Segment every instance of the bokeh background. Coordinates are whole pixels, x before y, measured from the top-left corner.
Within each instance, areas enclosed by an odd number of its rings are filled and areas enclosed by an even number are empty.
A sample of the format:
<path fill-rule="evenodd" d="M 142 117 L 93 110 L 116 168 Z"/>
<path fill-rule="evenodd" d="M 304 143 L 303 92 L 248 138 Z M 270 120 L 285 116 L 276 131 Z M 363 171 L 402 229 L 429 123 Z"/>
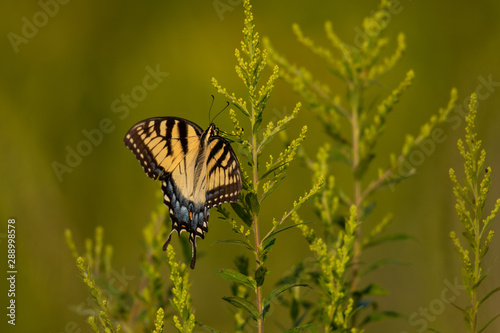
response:
<path fill-rule="evenodd" d="M 242 85 L 234 71 L 234 49 L 240 45 L 244 9 L 239 1 L 222 0 L 228 11 L 218 12 L 214 7 L 215 1 L 111 1 L 70 1 L 58 7 L 41 27 L 15 49 L 7 36 L 11 32 L 21 36 L 25 18 L 31 21 L 43 7 L 36 1 L 2 2 L 0 8 L 2 40 L 0 55 L 0 131 L 1 135 L 0 192 L 2 266 L 0 276 L 6 272 L 6 219 L 14 217 L 17 222 L 17 326 L 9 327 L 2 313 L 1 332 L 64 332 L 69 322 L 75 322 L 77 333 L 90 331 L 83 316 L 76 309 L 87 301 L 87 289 L 78 278 L 74 262 L 64 242 L 64 229 L 71 229 L 81 252 L 85 238 L 92 237 L 97 224 L 105 227 L 105 242 L 114 245 L 115 254 L 114 267 L 138 277 L 141 252 L 141 232 L 157 202 L 156 195 L 160 185 L 147 178 L 131 153 L 122 143 L 123 136 L 134 123 L 151 116 L 181 116 L 207 127 L 211 94 L 216 95 L 214 110 L 220 110 L 225 104 L 224 98 L 217 95 L 210 82 L 214 76 L 225 86 L 241 95 Z M 394 70 L 384 77 L 376 94 L 380 98 L 389 93 L 411 68 L 416 72 L 416 80 L 391 116 L 375 162 L 385 166 L 389 152 L 399 151 L 406 133 L 417 134 L 420 125 L 448 101 L 450 88 L 457 87 L 461 104 L 480 83 L 480 77 L 500 83 L 500 2 L 493 0 L 418 1 L 400 0 L 401 12 L 392 16 L 388 31 L 392 48 L 398 32 L 406 33 L 407 53 Z M 446 286 L 444 281 L 460 279 L 460 265 L 448 235 L 451 230 L 459 230 L 448 173 L 450 166 L 460 171 L 463 165 L 456 148 L 456 139 L 463 136 L 464 128 L 443 127 L 448 138 L 420 166 L 416 175 L 390 191 L 376 194 L 377 209 L 367 224 L 374 223 L 389 210 L 395 215 L 390 232 L 406 232 L 416 240 L 385 245 L 365 254 L 364 260 L 370 262 L 383 257 L 397 258 L 408 265 L 383 268 L 369 278 L 389 289 L 390 294 L 379 299 L 381 309 L 396 310 L 409 315 L 431 305 Z M 294 62 L 310 67 L 317 77 L 343 90 L 339 82 L 332 78 L 315 56 L 297 42 L 291 30 L 292 23 L 299 23 L 305 33 L 322 45 L 328 45 L 323 28 L 325 20 L 331 20 L 338 34 L 351 45 L 363 19 L 377 7 L 378 1 L 257 1 L 253 2 L 257 30 L 272 41 L 275 48 Z M 198 243 L 203 256 L 191 274 L 193 302 L 198 320 L 229 333 L 232 329 L 231 316 L 222 297 L 230 294 L 228 284 L 212 273 L 218 267 L 233 267 L 233 254 L 240 250 L 221 245 L 209 246 L 213 241 L 231 236 L 230 226 L 219 221 L 213 214 L 207 239 Z M 493 174 L 488 209 L 500 193 L 500 162 L 498 143 L 500 139 L 500 85 L 496 83 L 480 103 L 477 125 Z M 267 292 L 290 266 L 309 255 L 307 246 L 298 231 L 289 231 L 276 245 L 269 260 L 270 273 Z M 263 229 L 309 187 L 309 178 L 299 163 L 290 169 L 290 175 L 264 209 Z M 82 161 L 59 180 L 52 166 L 54 161 L 64 164 L 68 147 L 75 149 L 85 137 L 82 131 L 96 129 L 104 118 L 109 119 L 113 127 Z M 111 104 L 143 82 L 148 66 L 170 74 L 127 114 L 114 112 Z M 326 137 L 308 109 L 304 107 L 298 118 L 289 128 L 289 135 L 296 135 L 304 123 L 311 128 L 304 147 L 313 154 Z M 299 99 L 284 82 L 279 81 L 269 103 L 267 121 L 278 113 L 289 114 Z M 446 332 L 464 331 L 461 314 L 449 304 L 429 322 L 431 327 Z M 500 242 L 499 233 L 487 257 L 489 276 L 483 287 L 489 290 L 498 286 L 500 279 L 499 258 Z M 406 319 L 397 319 L 369 326 L 367 332 L 417 332 Z M 500 300 L 496 295 L 485 304 L 483 319 L 498 312 Z M 217 126 L 229 131 L 231 124 L 226 113 L 217 118 Z M 275 320 L 287 324 L 287 312 L 277 310 Z M 1 278 L 1 299 L 6 300 L 6 278 Z M 339 167 L 335 174 L 340 181 L 349 176 Z M 269 332 L 280 331 L 270 320 L 267 325 Z M 304 206 L 303 216 L 311 216 L 310 207 Z M 500 332 L 500 321 L 488 331 Z M 272 150 L 277 151 L 281 142 L 275 141 Z M 175 236 L 172 243 L 179 249 Z"/>

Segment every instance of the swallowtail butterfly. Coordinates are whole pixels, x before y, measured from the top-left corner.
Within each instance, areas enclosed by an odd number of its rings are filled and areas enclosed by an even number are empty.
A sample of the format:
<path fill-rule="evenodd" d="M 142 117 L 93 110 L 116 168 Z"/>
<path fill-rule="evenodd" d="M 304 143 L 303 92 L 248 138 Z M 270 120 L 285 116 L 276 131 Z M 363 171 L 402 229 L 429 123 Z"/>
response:
<path fill-rule="evenodd" d="M 183 231 L 189 232 L 189 240 L 192 245 L 192 258 L 190 266 L 194 270 L 196 259 L 196 237 L 204 238 L 208 228 L 209 211 L 212 207 L 225 203 L 238 201 L 239 193 L 242 187 L 241 172 L 239 163 L 229 143 L 223 138 L 219 136 L 217 127 L 212 123 L 204 132 L 197 124 L 185 119 L 174 117 L 159 117 L 144 120 L 136 124 L 129 130 L 124 139 L 125 145 L 133 152 L 148 176 L 153 179 L 161 181 L 165 204 L 169 209 L 172 225 L 172 229 L 163 247 L 165 251 L 175 230 L 179 235 Z"/>

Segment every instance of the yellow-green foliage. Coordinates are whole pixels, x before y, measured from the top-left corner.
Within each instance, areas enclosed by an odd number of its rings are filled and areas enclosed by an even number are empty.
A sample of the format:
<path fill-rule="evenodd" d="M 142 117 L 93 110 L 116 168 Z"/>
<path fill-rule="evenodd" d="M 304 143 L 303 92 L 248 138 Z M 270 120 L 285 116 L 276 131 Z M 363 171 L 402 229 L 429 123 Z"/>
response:
<path fill-rule="evenodd" d="M 94 239 L 85 239 L 85 252 L 81 257 L 73 240 L 71 231 L 66 230 L 65 236 L 68 247 L 75 258 L 80 275 L 90 291 L 91 296 L 99 309 L 99 315 L 88 317 L 88 324 L 95 332 L 117 332 L 121 329 L 128 332 L 150 330 L 154 327 L 159 333 L 160 316 L 164 315 L 163 309 L 168 305 L 167 294 L 163 276 L 160 271 L 162 264 L 166 262 L 162 247 L 166 234 L 165 218 L 166 208 L 160 201 L 157 209 L 152 212 L 150 221 L 143 230 L 144 247 L 145 251 L 142 264 L 141 278 L 138 284 L 124 278 L 125 283 L 117 285 L 115 278 L 112 274 L 112 264 L 113 248 L 109 245 L 104 245 L 104 230 L 99 225 L 96 229 Z M 160 192 L 158 199 L 162 199 Z"/>
<path fill-rule="evenodd" d="M 96 318 L 91 316 L 88 320 L 90 327 L 96 332 L 101 332 L 102 330 L 105 332 L 119 332 L 122 326 L 118 325 L 115 325 L 112 321 L 109 314 L 108 305 L 107 299 L 103 295 L 101 289 L 96 286 L 95 280 L 89 273 L 86 261 L 81 257 L 77 257 L 77 267 L 79 271 L 80 276 L 89 289 L 93 299 L 95 300 L 98 305 L 100 309 L 100 313 L 99 317 L 96 323 Z"/>
<path fill-rule="evenodd" d="M 157 312 L 156 318 L 155 321 L 155 331 L 154 329 L 153 333 L 161 333 L 163 332 L 164 324 L 164 312 L 163 308 L 160 307 Z"/>
<path fill-rule="evenodd" d="M 483 270 L 484 264 L 483 259 L 488 250 L 494 234 L 493 230 L 490 230 L 491 224 L 500 207 L 500 199 L 497 200 L 493 209 L 486 217 L 483 211 L 491 181 L 491 167 L 484 168 L 486 153 L 481 147 L 481 140 L 478 140 L 475 130 L 475 120 L 477 112 L 477 95 L 473 93 L 470 100 L 469 113 L 466 119 L 465 145 L 461 139 L 457 140 L 460 153 L 464 159 L 464 168 L 465 178 L 462 186 L 458 180 L 454 170 L 450 168 L 450 177 L 454 185 L 453 189 L 457 202 L 455 207 L 460 220 L 464 228 L 463 235 L 466 241 L 466 245 L 456 236 L 455 232 L 451 231 L 450 236 L 458 252 L 463 265 L 462 272 L 462 279 L 470 300 L 469 305 L 462 309 L 468 330 L 472 333 L 481 332 L 495 320 L 500 314 L 489 320 L 483 328 L 478 327 L 478 312 L 482 303 L 496 292 L 500 291 L 499 287 L 487 293 L 480 299 L 478 293 L 479 286 L 487 276 L 488 272 Z"/>
<path fill-rule="evenodd" d="M 367 90 L 379 87 L 383 76 L 397 65 L 406 50 L 405 34 L 398 34 L 394 50 L 384 57 L 391 40 L 385 34 L 388 21 L 382 19 L 391 7 L 391 1 L 382 0 L 378 9 L 363 21 L 364 42 L 356 48 L 341 40 L 335 31 L 331 22 L 325 22 L 325 33 L 331 47 L 326 47 L 308 37 L 298 24 L 293 24 L 292 29 L 299 43 L 325 62 L 327 69 L 343 82 L 346 93 L 344 97 L 335 92 L 338 88 L 327 84 L 316 78 L 311 71 L 292 62 L 273 48 L 269 39 L 265 39 L 264 43 L 270 55 L 270 63 L 280 68 L 279 75 L 301 98 L 318 120 L 331 141 L 320 147 L 316 158 L 310 158 L 308 152 L 301 150 L 297 151 L 313 174 L 313 184 L 324 178 L 327 182 L 317 193 L 314 198 L 315 211 L 322 222 L 323 238 L 305 225 L 299 225 L 317 260 L 322 279 L 327 282 L 318 284 L 323 293 L 323 302 L 316 307 L 316 312 L 324 325 L 326 331 L 342 332 L 355 329 L 361 323 L 400 315 L 389 311 L 376 311 L 366 314 L 366 309 L 359 306 L 363 302 L 373 304 L 372 296 L 387 294 L 382 287 L 371 283 L 360 291 L 360 281 L 363 276 L 386 263 L 395 261 L 385 258 L 375 262 L 362 265 L 361 257 L 365 248 L 389 241 L 409 239 L 406 234 L 384 235 L 393 216 L 388 212 L 381 220 L 370 223 L 375 226 L 361 233 L 367 219 L 375 206 L 371 199 L 374 192 L 399 182 L 414 173 L 415 165 L 403 174 L 398 173 L 400 168 L 421 143 L 428 139 L 436 127 L 445 122 L 453 108 L 457 97 L 456 90 L 452 89 L 448 105 L 422 125 L 418 136 L 407 134 L 402 144 L 401 152 L 388 154 L 385 167 L 374 166 L 376 147 L 385 131 L 388 118 L 415 79 L 415 71 L 409 70 L 396 88 L 372 108 L 373 103 L 366 94 Z M 331 171 L 331 161 L 339 161 L 349 166 L 352 174 L 352 183 L 344 189 L 337 186 Z M 368 180 L 368 170 L 378 168 L 376 176 Z M 312 269 L 309 273 L 312 284 L 317 273 Z M 295 223 L 301 223 L 300 217 L 294 213 Z M 325 259 L 327 253 L 336 258 Z M 292 319 L 300 318 L 295 311 Z M 379 29 L 369 29 L 376 24 Z"/>
<path fill-rule="evenodd" d="M 176 259 L 176 254 L 171 244 L 167 248 L 167 252 L 168 264 L 170 268 L 170 279 L 173 284 L 172 292 L 173 296 L 171 300 L 171 303 L 181 317 L 181 319 L 176 315 L 173 316 L 174 326 L 180 332 L 184 333 L 193 332 L 195 325 L 195 318 L 191 306 L 191 297 L 189 293 L 189 276 L 185 263 L 179 264 Z"/>
<path fill-rule="evenodd" d="M 283 133 L 288 123 L 297 117 L 301 104 L 297 103 L 292 113 L 280 119 L 275 123 L 271 121 L 264 126 L 262 124 L 266 107 L 279 72 L 279 67 L 274 65 L 265 83 L 261 83 L 268 59 L 267 52 L 259 47 L 259 35 L 256 31 L 250 1 L 246 0 L 243 4 L 245 17 L 241 47 L 235 51 L 236 61 L 236 72 L 246 88 L 246 100 L 237 97 L 234 93 L 230 93 L 214 77 L 212 80 L 214 87 L 232 103 L 236 110 L 229 110 L 234 127 L 232 132 L 238 145 L 237 149 L 244 159 L 240 159 L 240 165 L 249 165 L 248 173 L 243 169 L 244 184 L 239 203 L 231 204 L 234 210 L 244 224 L 240 226 L 224 207 L 218 208 L 224 219 L 229 222 L 239 239 L 219 242 L 240 245 L 253 252 L 255 259 L 255 276 L 249 276 L 247 266 L 239 266 L 239 273 L 226 269 L 218 273 L 221 277 L 252 290 L 256 295 L 255 303 L 250 299 L 248 293 L 242 293 L 239 288 L 233 290 L 233 296 L 223 298 L 234 306 L 245 309 L 256 323 L 259 332 L 263 332 L 264 324 L 272 300 L 281 293 L 297 285 L 289 285 L 276 289 L 266 299 L 262 293 L 262 286 L 267 275 L 266 260 L 275 242 L 277 235 L 291 226 L 283 227 L 283 223 L 306 201 L 319 191 L 323 182 L 323 178 L 319 178 L 307 193 L 294 202 L 292 206 L 279 220 L 275 220 L 263 238 L 261 234 L 261 229 L 268 226 L 261 226 L 259 219 L 260 207 L 281 183 L 284 179 L 289 166 L 296 156 L 306 136 L 307 126 L 303 127 L 297 138 L 293 139 L 277 157 L 270 155 L 263 171 L 260 167 L 267 146 L 277 134 Z M 242 330 L 246 323 L 241 320 L 242 312 L 234 312 L 236 331 Z"/>
<path fill-rule="evenodd" d="M 401 150 L 376 160 L 385 162 L 385 166 L 374 166 L 375 151 L 388 124 L 388 118 L 415 79 L 414 70 L 408 70 L 397 87 L 383 92 L 384 96 L 377 105 L 366 94 L 368 89 L 376 89 L 385 74 L 396 66 L 407 48 L 404 34 L 398 33 L 394 50 L 384 57 L 391 40 L 384 35 L 388 23 L 381 18 L 392 2 L 382 0 L 378 9 L 363 21 L 362 27 L 367 37 L 357 49 L 339 39 L 331 22 L 324 23 L 326 38 L 332 46 L 326 47 L 308 37 L 296 23 L 291 28 L 300 43 L 325 62 L 328 71 L 342 80 L 346 93 L 344 97 L 336 93 L 337 89 L 315 78 L 312 72 L 293 63 L 273 49 L 269 40 L 265 40 L 265 49 L 261 47 L 259 34 L 256 30 L 250 0 L 243 0 L 245 18 L 241 46 L 235 50 L 236 63 L 235 72 L 244 85 L 245 97 L 239 97 L 212 77 L 212 85 L 231 102 L 230 117 L 233 123 L 232 138 L 242 169 L 243 188 L 238 202 L 231 204 L 233 215 L 225 205 L 216 207 L 221 219 L 227 221 L 236 235 L 236 239 L 218 240 L 220 244 L 241 246 L 250 252 L 250 258 L 239 254 L 234 261 L 237 270 L 220 268 L 214 273 L 230 283 L 232 295 L 222 298 L 233 306 L 234 332 L 246 332 L 253 324 L 259 333 L 263 333 L 265 320 L 272 315 L 271 306 L 289 306 L 291 322 L 288 332 L 301 330 L 360 333 L 369 322 L 402 315 L 395 312 L 379 310 L 373 297 L 388 294 L 384 288 L 368 281 L 360 282 L 368 273 L 394 260 L 383 258 L 372 263 L 364 263 L 361 259 L 364 250 L 384 242 L 409 239 L 407 235 L 386 233 L 392 219 L 391 212 L 386 212 L 380 220 L 365 224 L 375 206 L 372 197 L 373 193 L 403 180 L 414 172 L 414 166 L 403 175 L 397 172 L 408 158 L 450 114 L 457 98 L 456 90 L 452 88 L 448 104 L 427 121 L 416 136 L 408 134 L 401 143 Z M 168 246 L 166 255 L 160 250 L 167 234 L 165 223 L 166 207 L 160 202 L 143 231 L 144 247 L 140 278 L 131 289 L 124 286 L 119 293 L 108 298 L 103 291 L 110 278 L 113 247 L 103 245 L 103 228 L 97 227 L 94 239 L 85 240 L 85 254 L 79 255 L 70 231 L 66 231 L 66 239 L 81 276 L 99 308 L 99 314 L 88 318 L 89 327 L 96 332 L 141 331 L 164 332 L 165 321 L 171 322 L 178 332 L 193 332 L 196 325 L 217 332 L 203 323 L 196 322 L 191 301 L 189 275 L 185 264 L 178 262 L 173 246 Z M 459 140 L 459 149 L 465 160 L 466 181 L 460 186 L 452 169 L 450 173 L 457 199 L 457 211 L 464 226 L 467 246 L 452 232 L 452 238 L 464 265 L 463 278 L 472 303 L 463 310 L 472 333 L 477 331 L 477 313 L 480 305 L 500 288 L 495 289 L 478 300 L 477 289 L 487 274 L 480 263 L 488 249 L 494 233 L 488 228 L 500 206 L 500 199 L 488 217 L 483 218 L 482 212 L 490 184 L 490 168 L 483 174 L 484 154 L 474 132 L 475 99 L 473 94 L 467 123 L 466 146 Z M 294 138 L 288 140 L 285 130 L 292 120 L 297 119 L 302 103 L 297 103 L 291 114 L 274 121 L 264 122 L 267 105 L 277 78 L 282 78 L 300 97 L 309 110 L 317 117 L 329 140 L 319 147 L 315 157 L 302 147 L 308 128 L 304 125 Z M 297 227 L 309 245 L 314 262 L 299 262 L 292 273 L 283 276 L 276 288 L 266 296 L 262 288 L 271 270 L 267 266 L 267 259 L 281 232 Z M 301 158 L 312 174 L 311 189 L 292 203 L 271 222 L 261 223 L 260 209 L 286 177 L 290 165 L 296 158 Z M 345 188 L 339 187 L 332 172 L 332 162 L 341 162 L 349 167 L 352 182 Z M 303 221 L 298 211 L 309 199 L 320 223 L 313 225 Z M 279 134 L 285 143 L 281 152 L 273 155 L 268 154 L 268 145 Z M 164 263 L 169 267 L 172 286 L 167 288 L 162 267 Z M 379 27 L 376 32 L 368 31 L 375 22 Z M 175 311 L 167 311 L 169 303 Z"/>

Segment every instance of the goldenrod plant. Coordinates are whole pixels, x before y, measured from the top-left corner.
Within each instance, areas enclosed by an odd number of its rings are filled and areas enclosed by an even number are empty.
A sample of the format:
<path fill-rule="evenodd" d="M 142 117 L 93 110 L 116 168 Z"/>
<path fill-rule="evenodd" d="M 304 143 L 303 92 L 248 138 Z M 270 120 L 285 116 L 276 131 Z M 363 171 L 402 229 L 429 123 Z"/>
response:
<path fill-rule="evenodd" d="M 173 292 L 174 305 L 182 310 L 181 303 L 176 303 L 178 299 L 176 291 L 180 290 L 186 293 L 187 272 L 175 264 L 175 253 L 171 250 L 167 258 L 162 250 L 162 245 L 167 233 L 165 218 L 167 210 L 162 201 L 161 193 L 159 191 L 159 203 L 157 209 L 152 212 L 150 221 L 143 230 L 144 252 L 143 261 L 138 263 L 142 268 L 140 277 L 136 280 L 135 276 L 128 275 L 126 271 L 114 270 L 111 264 L 114 249 L 109 245 L 103 246 L 104 231 L 102 227 L 97 227 L 95 233 L 95 239 L 85 239 L 85 253 L 80 255 L 74 242 L 70 231 L 66 230 L 65 236 L 68 247 L 76 261 L 79 274 L 87 286 L 99 312 L 88 318 L 89 325 L 95 332 L 115 332 L 122 331 L 126 332 L 151 331 L 162 332 L 165 315 L 164 309 L 169 305 L 169 294 Z M 164 274 L 160 272 L 163 264 L 168 264 L 171 268 L 173 286 L 167 285 Z M 178 328 L 178 321 L 174 317 L 171 324 Z M 116 278 L 117 274 L 121 275 L 118 283 Z M 182 332 L 192 332 L 192 330 L 182 330 Z"/>
<path fill-rule="evenodd" d="M 407 234 L 385 234 L 392 217 L 389 212 L 379 222 L 371 222 L 369 229 L 365 224 L 375 206 L 372 196 L 376 191 L 393 186 L 415 173 L 415 167 L 408 158 L 434 135 L 437 126 L 443 123 L 453 109 L 457 96 L 456 90 L 452 88 L 449 102 L 434 115 L 422 126 L 418 135 L 406 135 L 400 152 L 390 154 L 386 160 L 386 167 L 378 166 L 378 172 L 367 172 L 376 168 L 374 161 L 377 146 L 387 126 L 387 119 L 415 78 L 414 70 L 409 70 L 396 88 L 380 101 L 371 99 L 367 91 L 379 88 L 383 75 L 392 70 L 404 54 L 406 46 L 404 33 L 397 35 L 395 50 L 390 55 L 384 56 L 390 41 L 385 35 L 389 20 L 384 19 L 391 7 L 391 1 L 382 0 L 378 9 L 363 21 L 362 29 L 364 38 L 356 47 L 342 41 L 335 31 L 331 22 L 325 22 L 325 33 L 332 47 L 325 47 L 307 37 L 298 24 L 294 24 L 292 28 L 300 43 L 325 62 L 328 71 L 341 80 L 343 87 L 333 87 L 316 79 L 308 69 L 294 64 L 273 48 L 269 38 L 263 41 L 270 55 L 270 63 L 280 67 L 279 75 L 300 96 L 307 107 L 317 118 L 330 140 L 320 148 L 316 159 L 311 157 L 303 150 L 298 151 L 313 173 L 313 184 L 326 173 L 326 184 L 319 190 L 314 199 L 317 216 L 323 222 L 321 236 L 308 226 L 300 227 L 317 260 L 317 267 L 306 269 L 302 264 L 289 278 L 295 281 L 315 282 L 322 291 L 322 301 L 311 304 L 297 292 L 291 293 L 292 300 L 287 301 L 293 308 L 290 312 L 295 325 L 308 320 L 322 322 L 325 332 L 357 332 L 368 323 L 400 315 L 391 311 L 379 311 L 373 297 L 386 294 L 386 290 L 381 286 L 362 280 L 368 273 L 394 260 L 384 258 L 372 263 L 362 263 L 361 255 L 369 248 L 384 242 L 409 239 Z M 331 172 L 332 162 L 339 162 L 349 166 L 352 176 L 351 185 L 346 188 L 338 187 Z M 294 219 L 298 223 L 303 223 L 298 214 Z M 305 312 L 313 314 L 311 318 L 306 319 Z M 345 97 L 334 91 L 345 91 Z"/>
<path fill-rule="evenodd" d="M 319 179 L 306 194 L 295 201 L 288 211 L 284 212 L 282 216 L 274 219 L 272 225 L 260 223 L 260 208 L 283 181 L 288 167 L 293 160 L 306 135 L 307 127 L 303 127 L 298 136 L 277 157 L 269 156 L 266 162 L 263 161 L 268 143 L 278 134 L 284 131 L 287 124 L 297 116 L 301 103 L 297 104 L 290 116 L 286 116 L 275 123 L 269 122 L 264 128 L 262 124 L 267 103 L 280 69 L 274 66 L 270 75 L 265 83 L 261 83 L 267 63 L 267 52 L 259 47 L 259 35 L 256 31 L 250 1 L 246 0 L 243 4 L 245 17 L 241 47 L 235 51 L 237 63 L 235 72 L 243 82 L 246 92 L 246 100 L 231 93 L 214 78 L 213 84 L 217 91 L 227 98 L 234 108 L 229 111 L 234 125 L 232 136 L 238 146 L 240 164 L 249 166 L 248 173 L 243 169 L 243 190 L 238 203 L 231 204 L 233 209 L 243 223 L 239 223 L 231 217 L 228 210 L 223 207 L 218 209 L 223 219 L 230 223 L 238 238 L 219 242 L 229 244 L 240 245 L 252 252 L 255 268 L 251 274 L 245 259 L 238 258 L 238 271 L 223 268 L 217 271 L 219 276 L 236 284 L 237 288 L 233 288 L 233 295 L 223 299 L 236 307 L 244 309 L 250 320 L 244 319 L 241 312 L 235 312 L 236 331 L 242 331 L 246 324 L 255 325 L 259 333 L 264 332 L 264 321 L 268 317 L 271 304 L 276 297 L 290 288 L 304 286 L 300 284 L 287 284 L 279 287 L 266 296 L 261 290 L 268 273 L 266 261 L 279 233 L 295 225 L 284 226 L 285 221 L 309 198 L 319 191 L 324 180 Z M 251 297 L 245 289 L 252 291 L 255 297 Z"/>
<path fill-rule="evenodd" d="M 479 310 L 485 301 L 500 290 L 500 286 L 490 291 L 483 292 L 480 297 L 479 288 L 489 273 L 485 267 L 484 258 L 487 253 L 494 234 L 491 225 L 495 216 L 500 208 L 500 199 L 497 199 L 496 204 L 488 215 L 484 212 L 484 208 L 491 183 L 491 167 L 484 167 L 486 155 L 485 149 L 481 150 L 481 141 L 477 137 L 475 130 L 475 120 L 477 112 L 477 95 L 473 93 L 470 100 L 469 112 L 466 118 L 465 144 L 462 139 L 458 139 L 458 148 L 464 160 L 464 170 L 465 178 L 462 182 L 458 181 L 454 169 L 450 169 L 450 177 L 453 184 L 453 191 L 456 198 L 455 208 L 463 228 L 462 234 L 464 239 L 460 240 L 453 230 L 450 235 L 463 265 L 462 270 L 462 280 L 469 299 L 469 304 L 464 307 L 456 306 L 463 314 L 467 329 L 469 333 L 483 332 L 495 320 L 500 317 L 499 313 L 487 321 L 483 321 L 482 328 L 479 324 Z"/>
<path fill-rule="evenodd" d="M 95 278 L 91 276 L 88 270 L 87 263 L 82 257 L 77 257 L 77 266 L 81 277 L 83 281 L 88 287 L 91 293 L 92 297 L 96 302 L 100 308 L 98 317 L 93 316 L 89 316 L 88 321 L 89 325 L 95 332 L 99 332 L 103 331 L 107 333 L 112 332 L 116 333 L 121 331 L 121 326 L 113 322 L 109 313 L 108 301 L 104 295 L 101 289 L 96 286 Z"/>
<path fill-rule="evenodd" d="M 161 333 L 163 332 L 164 324 L 164 320 L 165 320 L 164 316 L 164 312 L 163 308 L 160 307 L 157 312 L 157 315 L 155 321 L 155 331 L 154 329 L 153 333 Z"/>
<path fill-rule="evenodd" d="M 178 313 L 181 318 L 176 315 L 173 316 L 173 319 L 175 327 L 180 333 L 189 333 L 193 332 L 195 325 L 195 317 L 191 305 L 191 297 L 189 293 L 189 277 L 186 265 L 183 263 L 179 264 L 176 259 L 176 254 L 171 244 L 167 248 L 168 264 L 170 268 L 170 279 L 173 283 L 171 303 Z"/>

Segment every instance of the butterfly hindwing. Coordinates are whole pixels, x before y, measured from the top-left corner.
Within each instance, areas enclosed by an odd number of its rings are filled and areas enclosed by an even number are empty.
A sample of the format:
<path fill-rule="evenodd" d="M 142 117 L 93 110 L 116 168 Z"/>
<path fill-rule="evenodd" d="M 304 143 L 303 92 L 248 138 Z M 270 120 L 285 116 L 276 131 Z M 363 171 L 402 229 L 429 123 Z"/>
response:
<path fill-rule="evenodd" d="M 170 177 L 162 182 L 162 190 L 164 194 L 164 203 L 169 209 L 172 225 L 172 229 L 163 247 L 165 251 L 171 239 L 172 232 L 176 231 L 179 235 L 183 231 L 188 232 L 190 241 L 192 245 L 192 258 L 190 266 L 194 269 L 196 258 L 196 236 L 204 239 L 205 234 L 208 230 L 208 225 L 209 209 L 203 204 L 195 203 L 184 195 L 176 185 L 173 178 Z"/>
<path fill-rule="evenodd" d="M 196 257 L 196 237 L 204 238 L 208 228 L 209 209 L 226 202 L 237 202 L 241 186 L 241 173 L 239 163 L 229 143 L 224 138 L 217 136 L 217 128 L 212 123 L 205 132 L 197 125 L 185 119 L 172 117 L 163 118 L 151 118 L 138 123 L 131 128 L 125 138 L 125 144 L 136 156 L 148 176 L 156 180 L 162 181 L 162 190 L 164 194 L 164 203 L 168 207 L 172 224 L 172 229 L 163 248 L 165 250 L 171 239 L 171 235 L 175 230 L 179 234 L 183 231 L 189 232 L 189 239 L 192 245 L 192 253 L 191 268 L 194 268 Z"/>
<path fill-rule="evenodd" d="M 228 202 L 234 202 L 238 201 L 238 197 L 242 187 L 240 165 L 231 147 L 227 141 L 220 137 L 216 136 L 211 139 L 208 145 L 207 166 L 207 183 L 208 185 L 206 199 L 208 208 L 210 208 Z"/>

